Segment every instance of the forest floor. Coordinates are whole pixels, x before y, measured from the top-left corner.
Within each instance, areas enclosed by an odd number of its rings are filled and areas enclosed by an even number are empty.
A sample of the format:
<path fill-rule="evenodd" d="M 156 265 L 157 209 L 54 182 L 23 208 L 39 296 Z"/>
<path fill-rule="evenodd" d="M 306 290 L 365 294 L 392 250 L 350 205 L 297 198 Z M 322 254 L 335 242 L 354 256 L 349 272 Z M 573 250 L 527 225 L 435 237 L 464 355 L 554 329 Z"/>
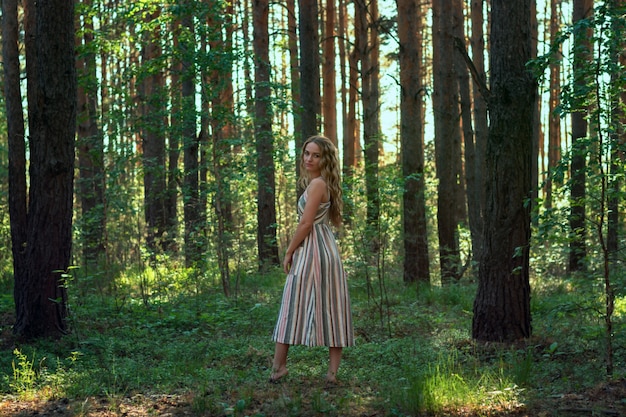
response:
<path fill-rule="evenodd" d="M 101 417 L 131 417 L 158 416 L 179 417 L 196 415 L 189 397 L 182 395 L 136 395 L 120 399 L 92 398 L 71 401 L 67 399 L 40 401 L 17 401 L 6 398 L 0 400 L 0 415 L 4 417 L 25 417 L 30 416 L 49 417 L 74 417 L 78 416 Z M 521 406 L 514 410 L 483 409 L 470 411 L 461 409 L 449 410 L 439 415 L 453 417 L 504 416 L 525 417 L 537 417 L 560 416 L 566 417 L 585 416 L 626 416 L 626 380 L 623 379 L 602 384 L 584 392 L 563 395 L 558 398 L 543 399 L 526 406 Z M 341 415 L 348 417 L 380 417 L 389 415 L 388 411 L 362 408 L 349 413 L 344 410 Z M 338 386 L 324 391 L 328 394 L 328 401 L 332 401 L 332 397 L 341 395 L 342 386 Z M 300 415 L 304 416 L 327 415 L 336 415 L 329 412 L 316 412 L 303 409 Z M 313 398 L 318 392 L 306 393 L 307 389 L 315 391 L 315 388 L 302 386 L 304 397 Z M 263 404 L 259 402 L 257 415 L 263 415 Z M 218 415 L 239 415 L 233 410 L 231 414 L 216 414 Z M 270 391 L 278 388 L 270 387 Z M 265 401 L 271 401 L 270 397 Z"/>
<path fill-rule="evenodd" d="M 14 319 L 10 302 L 0 298 L 0 417 L 137 417 L 148 416 L 300 417 L 318 416 L 341 417 L 505 417 L 533 417 L 626 416 L 626 327 L 621 310 L 615 333 L 615 377 L 609 381 L 604 374 L 601 321 L 580 306 L 586 282 L 535 289 L 534 336 L 516 346 L 482 345 L 468 337 L 474 288 L 466 283 L 455 287 L 423 289 L 415 295 L 394 287 L 385 316 L 380 316 L 377 306 L 362 295 L 363 289 L 354 288 L 353 306 L 358 344 L 345 351 L 337 385 L 324 385 L 327 350 L 298 347 L 290 348 L 290 374 L 277 384 L 268 384 L 273 345 L 269 339 L 275 317 L 279 285 L 269 277 L 265 283 L 258 280 L 248 283 L 250 295 L 232 301 L 216 296 L 206 299 L 185 298 L 156 307 L 130 303 L 121 308 L 106 303 L 107 299 L 82 297 L 83 304 L 74 303 L 73 334 L 59 340 L 23 345 L 15 341 L 11 329 Z"/>

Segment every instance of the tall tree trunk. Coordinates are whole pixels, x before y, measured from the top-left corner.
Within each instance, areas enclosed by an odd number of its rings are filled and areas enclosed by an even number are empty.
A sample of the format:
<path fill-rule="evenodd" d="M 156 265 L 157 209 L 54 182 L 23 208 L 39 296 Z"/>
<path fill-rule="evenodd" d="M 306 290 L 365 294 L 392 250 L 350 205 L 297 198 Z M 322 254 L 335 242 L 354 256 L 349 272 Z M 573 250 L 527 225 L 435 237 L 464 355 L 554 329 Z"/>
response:
<path fill-rule="evenodd" d="M 549 101 L 548 126 L 548 170 L 553 171 L 559 163 L 561 158 L 560 150 L 561 144 L 560 116 L 557 111 L 560 104 L 560 57 L 557 55 L 550 65 L 550 75 L 549 82 L 550 86 Z M 554 42 L 559 35 L 560 23 L 558 5 L 556 1 L 551 1 L 550 26 L 550 39 Z M 553 185 L 560 185 L 558 184 L 553 184 L 553 177 L 549 171 L 549 175 L 545 184 L 545 208 L 552 208 Z"/>
<path fill-rule="evenodd" d="M 452 14 L 450 10 L 454 6 L 452 0 L 432 0 L 433 22 L 433 96 L 436 162 L 436 167 L 438 179 L 438 205 L 437 216 L 439 243 L 439 251 L 442 283 L 447 283 L 452 279 L 457 277 L 460 264 L 457 225 L 457 200 L 456 196 L 457 184 L 457 168 L 456 141 L 460 139 L 459 116 L 459 103 L 458 82 L 455 74 L 452 23 Z"/>
<path fill-rule="evenodd" d="M 325 26 L 323 44 L 323 60 L 322 64 L 323 70 L 323 107 L 322 111 L 323 119 L 323 129 L 324 135 L 330 139 L 338 147 L 337 126 L 337 114 L 336 110 L 337 104 L 337 92 L 335 78 L 336 78 L 335 45 L 335 0 L 326 0 L 325 21 Z"/>
<path fill-rule="evenodd" d="M 610 181 L 609 188 L 611 191 L 607 198 L 608 202 L 607 207 L 608 211 L 607 218 L 607 250 L 612 268 L 618 264 L 619 256 L 620 214 L 620 196 L 623 192 L 622 188 L 624 182 L 622 178 L 623 169 L 625 160 L 624 153 L 626 142 L 624 131 L 624 125 L 625 119 L 623 110 L 620 109 L 620 104 L 623 105 L 626 93 L 622 93 L 620 98 L 614 98 L 614 103 L 612 107 L 612 123 L 614 127 L 614 131 L 611 135 L 610 168 Z M 612 73 L 612 79 L 615 84 L 620 83 Z M 619 58 L 623 60 L 623 55 Z"/>
<path fill-rule="evenodd" d="M 360 36 L 356 40 L 361 60 L 361 68 L 363 119 L 363 135 L 365 178 L 367 207 L 366 215 L 368 230 L 368 239 L 371 243 L 370 249 L 376 254 L 380 248 L 380 242 L 378 238 L 380 215 L 379 178 L 379 157 L 380 135 L 378 76 L 379 69 L 378 24 L 378 17 L 377 0 L 369 2 L 365 0 L 357 0 L 354 5 L 357 9 L 355 19 L 358 19 L 361 32 Z"/>
<path fill-rule="evenodd" d="M 572 112 L 571 120 L 572 126 L 572 154 L 570 170 L 571 181 L 570 196 L 570 216 L 569 223 L 571 234 L 569 248 L 569 271 L 585 271 L 585 259 L 587 251 L 585 239 L 586 235 L 586 217 L 585 213 L 586 207 L 586 159 L 585 144 L 588 132 L 586 113 L 582 111 Z M 590 56 L 592 47 L 590 43 L 591 28 L 574 34 L 574 62 L 573 67 L 575 84 L 580 88 L 585 88 L 585 81 L 582 75 L 585 66 L 589 65 Z M 573 22 L 575 23 L 590 16 L 593 11 L 593 0 L 574 0 L 573 7 Z"/>
<path fill-rule="evenodd" d="M 26 153 L 25 131 L 20 78 L 18 0 L 6 0 L 1 2 L 2 12 L 2 49 L 4 78 L 3 83 L 7 122 L 8 153 L 9 159 L 8 171 L 9 185 L 9 209 L 14 280 L 15 300 L 19 297 L 21 291 L 30 291 L 30 288 L 22 288 L 26 282 L 27 272 L 27 265 L 26 250 L 28 225 L 27 206 Z M 33 38 L 26 37 L 26 42 Z M 28 307 L 20 305 L 21 309 Z M 29 43 L 29 49 L 33 47 Z"/>
<path fill-rule="evenodd" d="M 319 31 L 318 14 L 318 7 L 317 0 L 299 0 L 300 44 L 300 64 L 301 72 L 300 76 L 301 84 L 301 90 L 300 95 L 302 114 L 302 140 L 319 133 L 318 120 L 321 110 L 320 85 Z M 299 160 L 299 156 L 300 146 L 296 146 L 296 160 Z"/>
<path fill-rule="evenodd" d="M 211 50 L 221 52 L 220 56 L 223 62 L 218 62 L 211 77 L 212 95 L 213 99 L 211 116 L 212 136 L 212 172 L 215 183 L 214 209 L 217 222 L 217 253 L 223 292 L 228 298 L 231 294 L 230 270 L 229 265 L 232 246 L 233 223 L 231 190 L 229 184 L 233 174 L 231 164 L 232 160 L 230 143 L 235 139 L 233 122 L 234 116 L 232 62 L 233 53 L 232 48 L 232 38 L 233 28 L 232 24 L 233 8 L 229 3 L 219 14 L 223 19 L 210 19 L 210 27 L 214 28 L 214 33 L 224 33 L 224 37 L 218 36 L 214 41 L 210 42 Z"/>
<path fill-rule="evenodd" d="M 404 250 L 404 282 L 430 282 L 430 276 L 425 198 L 424 163 L 424 147 L 423 106 L 424 88 L 422 76 L 422 42 L 423 18 L 419 0 L 397 0 L 400 74 L 401 102 L 401 133 L 402 172 L 404 181 L 403 204 Z"/>
<path fill-rule="evenodd" d="M 367 31 L 360 26 L 361 19 L 355 16 L 353 48 L 348 57 L 348 105 L 346 117 L 346 123 L 344 131 L 342 167 L 343 167 L 343 183 L 346 190 L 346 199 L 344 209 L 344 217 L 348 225 L 354 215 L 353 184 L 353 180 L 357 164 L 357 145 L 359 141 L 360 134 L 358 133 L 357 112 L 357 106 L 359 83 L 358 73 L 359 75 L 358 65 L 361 58 L 360 51 L 360 40 Z M 345 0 L 343 0 L 341 10 L 345 12 Z"/>
<path fill-rule="evenodd" d="M 474 303 L 474 314 L 472 328 L 472 338 L 484 341 L 507 342 L 529 337 L 531 333 L 529 266 L 530 238 L 531 233 L 529 200 L 532 180 L 532 144 L 534 107 L 536 91 L 536 83 L 526 66 L 531 54 L 530 0 L 512 2 L 505 0 L 492 0 L 490 66 L 491 73 L 489 106 L 490 124 L 487 151 L 486 171 L 487 179 L 485 218 L 490 220 L 485 223 L 483 252 L 480 259 L 478 291 Z"/>
<path fill-rule="evenodd" d="M 77 104 L 76 99 L 77 89 L 75 59 L 74 3 L 63 0 L 52 0 L 47 2 L 26 1 L 26 37 L 31 37 L 26 50 L 27 62 L 28 106 L 30 141 L 30 181 L 27 228 L 25 246 L 25 274 L 15 277 L 15 289 L 16 322 L 13 330 L 16 335 L 25 339 L 60 336 L 68 331 L 67 316 L 67 291 L 63 271 L 67 271 L 70 263 L 72 239 L 73 185 Z"/>
<path fill-rule="evenodd" d="M 346 69 L 349 64 L 349 58 L 346 45 L 347 43 L 347 32 L 346 0 L 339 0 L 337 13 L 338 25 L 338 29 L 337 38 L 339 54 L 340 82 L 341 111 L 342 131 L 342 144 L 343 155 L 342 159 L 343 185 L 345 190 L 343 216 L 345 224 L 350 225 L 353 211 L 351 202 L 347 200 L 351 194 L 350 190 L 353 167 L 354 163 L 349 162 L 354 159 L 354 132 L 350 133 L 348 94 L 350 86 Z M 350 155 L 346 154 L 350 151 Z"/>
<path fill-rule="evenodd" d="M 187 267 L 193 267 L 201 261 L 206 247 L 206 238 L 201 220 L 201 215 L 199 207 L 200 197 L 199 179 L 200 167 L 199 161 L 200 153 L 199 137 L 196 132 L 195 87 L 195 78 L 196 74 L 195 57 L 193 10 L 184 10 L 181 22 L 185 35 L 181 41 L 182 59 L 182 74 L 181 78 L 182 92 L 182 119 L 183 160 L 184 168 L 183 187 L 185 238 L 185 262 Z"/>
<path fill-rule="evenodd" d="M 531 209 L 535 212 L 539 195 L 539 178 L 540 174 L 539 167 L 539 148 L 542 141 L 541 112 L 541 98 L 538 93 L 535 98 L 535 104 L 534 109 L 535 113 L 534 118 L 535 122 L 533 128 L 532 178 L 531 205 Z M 538 55 L 538 43 L 539 41 L 537 13 L 537 0 L 531 0 L 531 55 L 534 60 Z M 538 227 L 538 216 L 533 216 L 533 225 Z"/>
<path fill-rule="evenodd" d="M 258 230 L 257 240 L 259 263 L 261 269 L 267 266 L 279 264 L 278 249 L 276 237 L 276 212 L 275 197 L 276 193 L 275 174 L 273 159 L 274 148 L 272 130 L 272 115 L 271 102 L 268 19 L 269 15 L 269 0 L 253 0 L 253 26 L 254 30 L 253 41 L 255 60 L 255 136 L 257 156 L 257 177 L 258 185 L 257 208 Z"/>
<path fill-rule="evenodd" d="M 162 251 L 161 240 L 167 229 L 167 221 L 165 217 L 166 181 L 165 154 L 165 127 L 164 106 L 163 99 L 165 95 L 163 74 L 159 70 L 145 76 L 141 85 L 143 130 L 142 137 L 144 180 L 144 198 L 145 216 L 147 231 L 147 246 L 152 256 Z M 146 31 L 143 35 L 146 41 L 142 54 L 142 65 L 147 68 L 155 60 L 159 59 L 162 53 L 159 41 L 161 34 L 156 27 L 153 31 Z M 155 11 L 146 17 L 148 23 L 159 17 L 159 12 Z"/>
<path fill-rule="evenodd" d="M 81 214 L 82 248 L 85 265 L 95 264 L 105 253 L 104 237 L 105 233 L 104 174 L 104 144 L 103 135 L 98 125 L 97 106 L 98 80 L 96 73 L 96 57 L 93 51 L 93 20 L 87 15 L 82 18 L 84 23 L 83 34 L 83 43 L 77 35 L 76 41 L 79 46 L 79 55 L 76 61 L 78 77 L 82 80 L 78 85 L 78 112 L 77 141 L 79 177 L 78 184 L 79 189 Z M 84 7 L 90 7 L 91 1 L 83 1 Z"/>
<path fill-rule="evenodd" d="M 607 248 L 612 266 L 616 266 L 619 259 L 619 244 L 620 230 L 623 230 L 620 223 L 621 217 L 619 207 L 623 193 L 624 181 L 620 175 L 623 171 L 625 165 L 626 135 L 625 127 L 626 125 L 626 114 L 624 111 L 624 105 L 626 105 L 626 90 L 622 89 L 618 96 L 614 97 L 614 104 L 612 107 L 612 123 L 615 127 L 611 139 L 611 177 L 613 178 L 610 188 L 613 192 L 609 197 L 608 207 Z M 622 68 L 626 66 L 626 55 L 625 42 L 622 37 L 622 42 L 615 46 L 617 50 L 615 57 L 616 60 Z M 613 26 L 614 33 L 624 33 L 626 23 L 622 20 L 616 19 Z M 623 8 L 626 3 L 626 0 L 613 0 L 611 7 L 616 9 Z M 613 85 L 619 85 L 619 75 L 615 73 L 611 75 Z"/>
<path fill-rule="evenodd" d="M 173 87 L 171 90 L 171 108 L 169 138 L 169 147 L 167 151 L 167 195 L 165 199 L 165 209 L 167 224 L 167 231 L 163 240 L 163 247 L 164 251 L 173 252 L 176 248 L 176 239 L 178 235 L 178 187 L 180 176 L 179 169 L 181 135 L 180 131 L 182 110 L 180 80 L 183 69 L 182 61 L 178 58 L 173 61 L 173 71 L 171 71 L 170 82 Z M 172 23 L 172 39 L 175 49 L 180 49 L 179 41 L 181 37 L 181 24 L 180 19 L 175 19 Z"/>
<path fill-rule="evenodd" d="M 475 189 L 475 170 L 467 167 L 473 167 L 475 163 L 474 135 L 472 117 L 472 100 L 470 86 L 469 71 L 462 55 L 455 51 L 454 56 L 455 69 L 459 91 L 460 126 L 460 130 L 463 142 L 463 147 L 459 142 L 457 151 L 454 153 L 458 155 L 459 167 L 456 175 L 459 179 L 457 186 L 457 216 L 458 222 L 465 223 L 469 222 L 468 213 L 469 196 L 467 190 L 471 183 Z M 464 44 L 466 39 L 464 27 L 465 26 L 463 4 L 462 0 L 453 0 L 453 6 L 452 10 L 453 20 L 452 30 L 455 39 L 460 39 Z M 464 160 L 461 156 L 463 148 L 464 152 Z M 456 277 L 460 279 L 460 272 Z"/>
<path fill-rule="evenodd" d="M 298 53 L 298 29 L 296 15 L 295 0 L 286 0 L 288 23 L 288 42 L 289 54 L 290 76 L 291 82 L 290 86 L 292 98 L 292 106 L 294 107 L 293 116 L 293 121 L 294 125 L 293 130 L 294 140 L 296 149 L 300 149 L 303 142 L 302 136 L 302 112 L 300 92 L 301 90 L 300 71 Z M 300 164 L 296 162 L 296 176 L 299 177 L 300 173 Z"/>
<path fill-rule="evenodd" d="M 301 131 L 300 142 L 296 142 L 295 150 L 296 156 L 296 173 L 297 177 L 301 176 L 299 163 L 301 144 L 309 137 L 319 133 L 318 120 L 321 112 L 320 79 L 319 35 L 318 5 L 317 0 L 299 0 L 300 46 L 300 91 Z M 304 191 L 297 187 L 297 198 Z"/>
<path fill-rule="evenodd" d="M 478 79 L 472 82 L 474 135 L 473 158 L 473 164 L 466 158 L 466 170 L 472 170 L 474 179 L 467 182 L 468 211 L 473 254 L 475 261 L 479 258 L 482 251 L 482 243 L 484 224 L 485 182 L 484 178 L 485 156 L 488 131 L 486 98 L 480 91 L 480 84 L 486 84 L 485 65 L 484 66 L 485 41 L 483 28 L 484 20 L 484 0 L 472 0 L 471 5 L 471 47 L 473 59 L 473 63 Z"/>
<path fill-rule="evenodd" d="M 250 9 L 249 4 L 249 0 L 243 0 L 243 3 L 241 11 L 242 17 L 242 39 L 245 50 L 248 50 L 250 44 L 249 33 L 250 22 L 248 10 Z M 254 114 L 255 111 L 253 102 L 254 100 L 253 83 L 249 82 L 244 85 L 245 91 L 245 98 L 246 108 L 249 114 Z M 252 80 L 252 66 L 255 64 L 251 64 L 251 54 L 245 54 L 243 61 L 243 68 L 244 78 L 247 80 Z"/>

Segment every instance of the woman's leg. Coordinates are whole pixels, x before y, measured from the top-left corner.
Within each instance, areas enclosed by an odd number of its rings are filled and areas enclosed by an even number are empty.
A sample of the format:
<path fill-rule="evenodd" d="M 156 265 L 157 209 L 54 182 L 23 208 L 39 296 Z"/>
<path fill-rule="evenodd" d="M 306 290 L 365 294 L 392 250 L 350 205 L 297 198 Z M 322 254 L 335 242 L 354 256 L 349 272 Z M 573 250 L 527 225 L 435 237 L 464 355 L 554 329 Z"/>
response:
<path fill-rule="evenodd" d="M 341 361 L 342 351 L 342 347 L 329 347 L 329 361 L 328 372 L 326 378 L 327 382 L 336 382 L 336 377 L 339 366 Z"/>
<path fill-rule="evenodd" d="M 287 362 L 287 356 L 289 348 L 289 344 L 278 343 L 278 341 L 275 345 L 275 351 L 272 368 L 272 372 L 270 378 L 270 382 L 276 382 L 283 377 L 289 373 L 286 366 Z"/>

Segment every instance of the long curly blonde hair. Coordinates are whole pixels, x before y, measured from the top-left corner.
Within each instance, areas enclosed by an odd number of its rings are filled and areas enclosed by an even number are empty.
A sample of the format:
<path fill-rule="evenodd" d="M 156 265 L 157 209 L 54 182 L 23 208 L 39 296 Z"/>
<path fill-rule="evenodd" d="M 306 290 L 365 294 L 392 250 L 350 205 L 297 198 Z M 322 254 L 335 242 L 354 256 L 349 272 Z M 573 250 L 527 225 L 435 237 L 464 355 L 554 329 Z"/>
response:
<path fill-rule="evenodd" d="M 343 206 L 341 179 L 338 153 L 337 149 L 330 139 L 324 136 L 319 135 L 315 135 L 308 138 L 304 143 L 301 150 L 300 167 L 301 176 L 299 180 L 300 185 L 304 190 L 308 186 L 311 179 L 309 176 L 304 164 L 304 151 L 307 145 L 312 142 L 318 145 L 321 151 L 320 162 L 320 170 L 321 176 L 325 181 L 330 194 L 330 202 L 331 202 L 329 214 L 331 222 L 337 227 L 340 227 L 342 223 L 342 216 L 341 214 Z"/>

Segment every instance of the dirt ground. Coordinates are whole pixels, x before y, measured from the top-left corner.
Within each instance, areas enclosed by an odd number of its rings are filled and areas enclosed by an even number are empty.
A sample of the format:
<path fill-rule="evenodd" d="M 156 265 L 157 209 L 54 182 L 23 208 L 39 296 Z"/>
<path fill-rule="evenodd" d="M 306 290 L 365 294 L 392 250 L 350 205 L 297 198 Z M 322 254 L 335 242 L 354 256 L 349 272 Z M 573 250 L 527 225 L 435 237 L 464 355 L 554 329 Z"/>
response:
<path fill-rule="evenodd" d="M 147 397 L 137 395 L 133 397 L 124 398 L 118 402 L 113 402 L 109 399 L 103 398 L 88 398 L 83 401 L 70 401 L 66 399 L 51 401 L 31 401 L 27 402 L 6 400 L 0 401 L 0 416 L 5 417 L 47 416 L 62 417 L 68 416 L 113 417 L 122 416 L 129 417 L 152 416 L 168 416 L 172 417 L 187 416 L 194 416 L 191 406 L 184 398 L 175 396 Z"/>
<path fill-rule="evenodd" d="M 52 417 L 78 416 L 91 417 L 129 417 L 152 416 L 175 417 L 205 415 L 195 413 L 192 407 L 192 398 L 181 396 L 150 396 L 137 395 L 119 400 L 113 400 L 105 398 L 88 398 L 82 401 L 72 401 L 65 399 L 50 401 L 17 401 L 7 398 L 0 400 L 0 416 L 5 417 L 47 416 Z M 570 394 L 538 401 L 514 410 L 489 410 L 485 409 L 478 411 L 452 410 L 444 414 L 449 417 L 512 416 L 520 417 L 527 416 L 547 417 L 556 416 L 572 417 L 579 416 L 626 416 L 626 378 L 602 384 L 585 392 Z M 355 410 L 354 417 L 382 417 L 388 414 L 380 410 Z M 246 410 L 248 415 L 262 414 L 262 404 L 257 411 Z M 219 415 L 234 415 L 236 414 L 227 412 Z"/>
<path fill-rule="evenodd" d="M 621 379 L 597 385 L 597 386 L 584 392 L 568 394 L 555 398 L 545 399 L 533 404 L 527 415 L 543 417 L 554 416 L 574 417 L 575 416 L 626 416 L 626 379 Z"/>

